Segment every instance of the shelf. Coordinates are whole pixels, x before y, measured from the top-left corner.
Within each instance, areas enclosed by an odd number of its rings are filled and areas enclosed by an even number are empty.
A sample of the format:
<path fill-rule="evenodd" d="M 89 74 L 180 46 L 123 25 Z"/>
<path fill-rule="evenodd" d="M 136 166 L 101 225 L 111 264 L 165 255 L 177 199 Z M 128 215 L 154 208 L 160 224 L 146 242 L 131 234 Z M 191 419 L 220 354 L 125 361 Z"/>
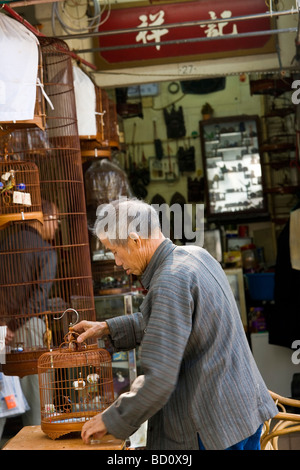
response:
<path fill-rule="evenodd" d="M 265 193 L 276 194 L 280 195 L 285 194 L 294 194 L 299 190 L 299 186 L 277 186 L 279 187 L 274 187 L 268 188 L 264 190 Z"/>
<path fill-rule="evenodd" d="M 290 167 L 291 160 L 287 158 L 283 158 L 285 159 L 277 160 L 278 161 L 263 162 L 262 165 L 267 166 L 269 166 L 274 169 L 277 170 Z"/>
<path fill-rule="evenodd" d="M 270 111 L 261 117 L 266 118 L 278 117 L 283 118 L 287 116 L 287 115 L 295 113 L 295 107 L 285 107 L 287 108 L 274 109 Z"/>
<path fill-rule="evenodd" d="M 283 79 L 268 79 L 270 78 L 255 80 L 250 80 L 250 89 L 251 95 L 256 94 L 263 94 L 272 96 L 277 97 L 281 95 L 286 92 L 291 92 L 292 78 L 287 77 Z"/>
<path fill-rule="evenodd" d="M 244 133 L 241 131 L 237 131 L 235 132 L 221 132 L 219 133 L 220 137 L 226 136 L 224 137 L 235 136 L 239 136 Z"/>
<path fill-rule="evenodd" d="M 293 150 L 296 148 L 294 143 L 276 143 L 272 144 L 264 144 L 261 146 L 260 147 L 260 151 L 263 152 L 281 152 Z"/>
<path fill-rule="evenodd" d="M 261 80 L 260 83 L 253 84 L 253 87 L 260 87 L 260 93 L 266 95 L 264 99 L 265 107 L 263 118 L 265 127 L 265 137 L 259 149 L 264 156 L 262 165 L 266 173 L 267 186 L 264 190 L 265 197 L 267 198 L 272 226 L 274 245 L 274 250 L 273 257 L 275 260 L 276 252 L 277 237 L 283 226 L 288 222 L 290 210 L 295 203 L 296 195 L 298 189 L 297 180 L 299 180 L 299 174 L 293 166 L 296 150 L 296 138 L 295 131 L 292 125 L 295 118 L 295 112 L 297 107 L 292 104 L 292 83 L 293 79 L 289 77 L 277 78 L 279 79 L 269 80 Z M 284 99 L 278 98 L 285 92 Z M 279 104 L 283 104 L 282 108 Z"/>
<path fill-rule="evenodd" d="M 127 369 L 129 368 L 129 364 L 128 360 L 120 361 L 116 361 L 112 360 L 112 367 L 115 368 L 123 369 Z"/>
<path fill-rule="evenodd" d="M 221 148 L 223 147 L 218 148 L 218 151 L 225 151 L 240 150 L 247 148 L 247 146 L 234 146 L 230 147 L 225 147 Z"/>
<path fill-rule="evenodd" d="M 284 218 L 272 217 L 271 216 L 271 221 L 277 225 L 284 225 L 288 222 L 289 218 L 289 217 Z"/>

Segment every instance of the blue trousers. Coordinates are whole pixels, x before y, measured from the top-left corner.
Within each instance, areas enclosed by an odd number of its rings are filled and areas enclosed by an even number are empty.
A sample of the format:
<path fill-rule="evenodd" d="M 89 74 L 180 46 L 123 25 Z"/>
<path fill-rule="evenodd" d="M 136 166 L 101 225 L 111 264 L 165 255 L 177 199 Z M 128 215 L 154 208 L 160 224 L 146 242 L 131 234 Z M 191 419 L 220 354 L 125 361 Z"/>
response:
<path fill-rule="evenodd" d="M 260 444 L 260 440 L 262 429 L 262 424 L 255 433 L 251 436 L 231 446 L 224 450 L 259 450 L 261 449 Z M 198 433 L 199 450 L 206 450 L 200 438 L 199 434 Z"/>

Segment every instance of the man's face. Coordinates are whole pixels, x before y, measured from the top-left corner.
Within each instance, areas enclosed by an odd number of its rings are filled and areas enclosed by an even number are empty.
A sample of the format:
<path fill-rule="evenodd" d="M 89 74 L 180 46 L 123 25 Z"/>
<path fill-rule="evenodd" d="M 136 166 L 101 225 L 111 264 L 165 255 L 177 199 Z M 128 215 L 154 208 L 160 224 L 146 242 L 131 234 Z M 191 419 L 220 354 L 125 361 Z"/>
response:
<path fill-rule="evenodd" d="M 57 210 L 55 206 L 53 206 L 53 209 L 51 214 L 47 215 L 44 216 L 44 222 L 42 230 L 42 237 L 46 240 L 52 240 L 55 238 L 55 234 L 59 226 L 59 220 Z"/>
<path fill-rule="evenodd" d="M 137 275 L 141 275 L 145 269 L 147 265 L 147 263 L 144 251 L 139 241 L 129 238 L 128 239 L 128 245 L 124 247 L 120 245 L 113 245 L 106 239 L 101 239 L 102 244 L 113 253 L 115 258 L 115 262 L 117 266 L 122 266 L 125 271 L 127 275 L 133 274 Z"/>

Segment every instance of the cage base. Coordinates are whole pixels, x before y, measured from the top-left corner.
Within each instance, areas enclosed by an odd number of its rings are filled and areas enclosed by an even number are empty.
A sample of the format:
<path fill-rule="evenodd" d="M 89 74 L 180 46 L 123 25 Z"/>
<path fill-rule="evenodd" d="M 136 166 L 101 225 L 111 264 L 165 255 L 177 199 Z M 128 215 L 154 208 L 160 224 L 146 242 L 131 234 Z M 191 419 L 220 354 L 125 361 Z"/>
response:
<path fill-rule="evenodd" d="M 37 351 L 24 352 L 16 353 L 12 353 L 6 354 L 6 363 L 2 365 L 2 370 L 5 375 L 12 376 L 18 376 L 21 378 L 28 375 L 38 374 L 38 358 L 47 350 L 41 350 Z"/>
<path fill-rule="evenodd" d="M 47 436 L 53 440 L 57 439 L 62 436 L 71 433 L 76 432 L 80 432 L 84 424 L 91 418 L 101 412 L 101 410 L 97 411 L 89 412 L 88 411 L 81 415 L 77 413 L 71 413 L 65 414 L 61 414 L 57 416 L 52 416 L 48 418 L 42 418 L 41 423 L 41 429 Z"/>
<path fill-rule="evenodd" d="M 37 220 L 42 223 L 43 223 L 43 213 L 39 211 L 35 212 L 23 212 L 7 214 L 1 214 L 0 217 L 0 229 L 2 229 L 6 227 L 9 223 L 18 221 L 27 220 Z"/>

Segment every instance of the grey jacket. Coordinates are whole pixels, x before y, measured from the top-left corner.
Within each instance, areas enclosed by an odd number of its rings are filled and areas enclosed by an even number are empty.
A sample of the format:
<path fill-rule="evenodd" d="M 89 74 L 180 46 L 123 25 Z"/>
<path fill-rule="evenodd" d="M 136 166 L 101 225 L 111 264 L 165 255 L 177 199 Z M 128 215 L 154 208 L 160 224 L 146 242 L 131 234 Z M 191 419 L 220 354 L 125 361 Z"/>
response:
<path fill-rule="evenodd" d="M 277 414 L 277 409 L 269 394 L 255 363 L 245 335 L 237 306 L 226 276 L 220 264 L 204 249 L 194 246 L 177 247 L 167 238 L 158 248 L 142 276 L 142 282 L 148 292 L 140 308 L 141 312 L 108 320 L 113 345 L 118 350 L 131 349 L 141 344 L 141 364 L 144 375 L 137 378 L 129 392 L 121 395 L 103 414 L 103 420 L 109 432 L 119 438 L 125 438 L 132 434 L 144 421 L 148 420 L 147 448 L 158 450 L 187 450 L 198 449 L 197 432 L 206 449 L 224 449 L 252 435 L 264 421 Z"/>

